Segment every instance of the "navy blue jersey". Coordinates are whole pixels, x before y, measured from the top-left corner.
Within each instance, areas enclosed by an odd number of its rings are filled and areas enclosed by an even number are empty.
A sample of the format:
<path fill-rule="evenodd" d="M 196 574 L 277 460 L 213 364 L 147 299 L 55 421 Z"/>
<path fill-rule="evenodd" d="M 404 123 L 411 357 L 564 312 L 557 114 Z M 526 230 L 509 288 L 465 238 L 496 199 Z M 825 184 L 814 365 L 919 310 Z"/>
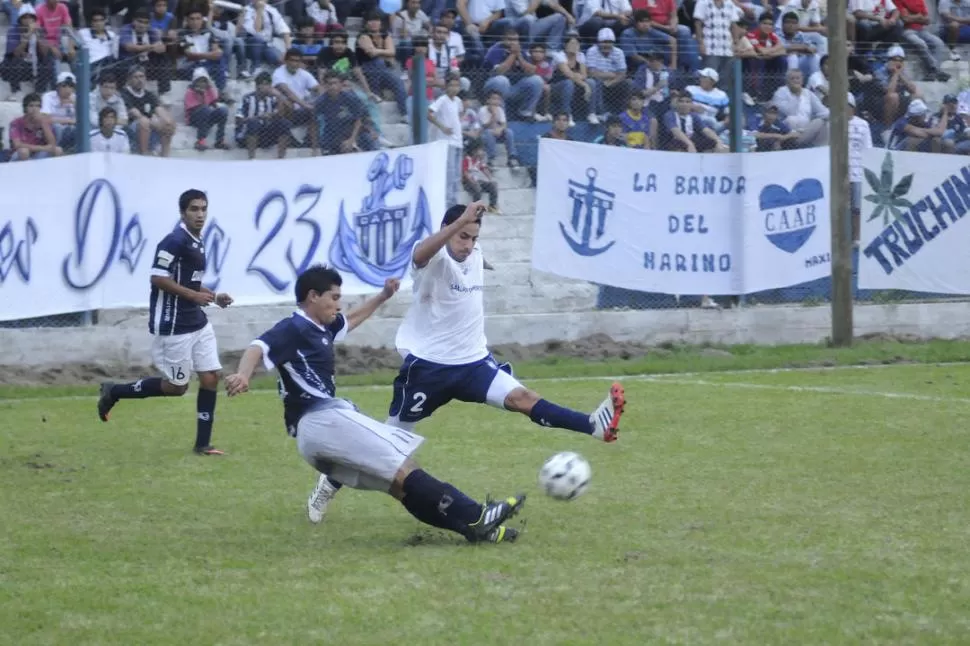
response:
<path fill-rule="evenodd" d="M 338 314 L 335 320 L 327 326 L 319 326 L 302 311 L 297 311 L 291 317 L 282 320 L 253 342 L 262 348 L 266 368 L 271 369 L 275 366 L 279 374 L 278 387 L 284 406 L 284 421 L 288 432 L 295 437 L 298 422 L 305 413 L 332 404 L 335 398 L 335 364 L 333 344 L 343 339 L 348 331 L 348 322 L 343 314 Z"/>
<path fill-rule="evenodd" d="M 206 264 L 204 249 L 201 240 L 195 237 L 181 223 L 160 242 L 156 250 L 151 272 L 153 276 L 169 277 L 182 286 L 195 291 L 200 291 Z M 186 334 L 202 329 L 207 323 L 207 317 L 200 305 L 159 289 L 152 284 L 150 299 L 149 329 L 152 334 L 164 336 Z"/>

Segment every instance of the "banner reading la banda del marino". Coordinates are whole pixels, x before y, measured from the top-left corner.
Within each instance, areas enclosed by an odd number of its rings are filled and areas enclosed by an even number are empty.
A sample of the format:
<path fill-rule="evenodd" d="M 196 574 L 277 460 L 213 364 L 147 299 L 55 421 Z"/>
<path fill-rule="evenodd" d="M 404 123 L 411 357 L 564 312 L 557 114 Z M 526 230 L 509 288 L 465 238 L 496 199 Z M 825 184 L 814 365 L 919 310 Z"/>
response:
<path fill-rule="evenodd" d="M 378 291 L 389 276 L 406 279 L 412 244 L 436 230 L 445 205 L 446 144 L 440 143 L 384 151 L 327 157 L 268 161 L 211 162 L 96 153 L 2 165 L 0 180 L 0 321 L 88 310 L 148 306 L 149 276 L 155 246 L 179 223 L 178 196 L 189 187 L 206 191 L 209 201 L 209 218 L 201 240 L 208 259 L 203 284 L 230 292 L 239 306 L 292 302 L 294 277 L 312 263 L 325 262 L 336 266 L 344 275 L 344 293 L 359 294 Z"/>
<path fill-rule="evenodd" d="M 692 154 L 638 150 L 583 143 L 542 139 L 540 143 L 532 265 L 537 269 L 572 278 L 641 291 L 686 295 L 749 293 L 807 282 L 830 275 L 829 161 L 827 148 L 751 154 Z"/>
<path fill-rule="evenodd" d="M 963 220 L 970 210 L 970 161 L 966 156 L 893 151 L 871 149 L 863 157 L 864 177 L 863 181 L 859 265 L 859 287 L 869 289 L 890 289 L 949 294 L 970 294 L 970 218 Z"/>

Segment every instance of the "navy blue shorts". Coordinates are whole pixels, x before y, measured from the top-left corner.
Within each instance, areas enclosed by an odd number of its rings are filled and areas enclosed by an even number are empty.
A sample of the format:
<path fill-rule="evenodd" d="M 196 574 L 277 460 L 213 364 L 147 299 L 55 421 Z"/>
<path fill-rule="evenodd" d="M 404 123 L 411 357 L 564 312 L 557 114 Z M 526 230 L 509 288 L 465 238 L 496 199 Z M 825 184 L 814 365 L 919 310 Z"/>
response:
<path fill-rule="evenodd" d="M 409 354 L 405 359 L 393 384 L 394 392 L 389 411 L 389 417 L 395 417 L 404 422 L 414 423 L 431 416 L 436 409 L 454 400 L 477 403 L 485 403 L 491 386 L 500 370 L 499 363 L 490 355 L 473 363 L 457 365 L 443 365 L 424 360 Z M 503 378 L 512 379 L 507 373 L 503 372 Z M 504 399 L 504 393 L 498 395 Z"/>

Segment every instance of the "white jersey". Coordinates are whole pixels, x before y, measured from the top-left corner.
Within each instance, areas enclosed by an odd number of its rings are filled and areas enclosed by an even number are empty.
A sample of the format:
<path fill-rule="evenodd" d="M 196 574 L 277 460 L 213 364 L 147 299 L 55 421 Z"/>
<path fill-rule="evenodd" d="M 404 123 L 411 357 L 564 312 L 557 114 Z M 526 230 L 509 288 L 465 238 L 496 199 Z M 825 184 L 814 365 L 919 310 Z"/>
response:
<path fill-rule="evenodd" d="M 411 355 L 430 362 L 447 365 L 461 365 L 484 359 L 488 354 L 484 325 L 484 257 L 478 244 L 464 262 L 455 261 L 444 246 L 422 269 L 411 265 L 411 275 L 413 279 L 413 300 L 396 335 L 396 347 L 402 356 Z"/>

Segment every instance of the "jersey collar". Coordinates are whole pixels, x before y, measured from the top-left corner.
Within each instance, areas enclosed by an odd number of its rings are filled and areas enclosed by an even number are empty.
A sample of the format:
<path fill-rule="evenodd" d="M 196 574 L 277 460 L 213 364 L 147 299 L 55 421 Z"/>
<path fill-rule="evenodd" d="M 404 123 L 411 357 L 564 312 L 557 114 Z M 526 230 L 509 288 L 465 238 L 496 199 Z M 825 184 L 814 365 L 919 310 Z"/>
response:
<path fill-rule="evenodd" d="M 187 228 L 184 224 L 185 223 L 180 221 L 179 226 L 192 240 L 201 244 L 201 239 L 194 236 Z"/>
<path fill-rule="evenodd" d="M 295 316 L 300 316 L 306 320 L 312 325 L 316 327 L 322 331 L 326 332 L 328 331 L 325 327 L 318 324 L 312 319 L 301 309 L 297 309 L 294 313 Z"/>

